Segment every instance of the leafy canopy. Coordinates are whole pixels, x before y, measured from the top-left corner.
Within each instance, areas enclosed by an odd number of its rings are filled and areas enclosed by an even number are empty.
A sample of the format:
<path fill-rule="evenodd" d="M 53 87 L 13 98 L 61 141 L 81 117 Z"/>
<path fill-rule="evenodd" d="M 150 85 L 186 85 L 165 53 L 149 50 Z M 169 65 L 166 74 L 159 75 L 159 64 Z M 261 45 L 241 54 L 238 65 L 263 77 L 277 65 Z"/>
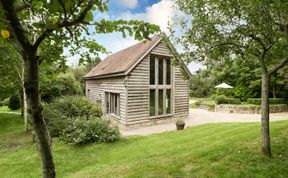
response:
<path fill-rule="evenodd" d="M 159 27 L 142 21 L 134 20 L 135 21 L 118 20 L 112 21 L 103 19 L 96 22 L 94 17 L 108 10 L 107 1 L 97 0 L 88 0 L 86 1 L 80 0 L 15 0 L 13 1 L 3 1 L 0 7 L 0 28 L 6 36 L 6 31 L 10 31 L 10 36 L 9 41 L 14 43 L 21 55 L 23 51 L 30 51 L 35 52 L 39 56 L 41 61 L 46 60 L 51 63 L 56 62 L 60 65 L 65 65 L 65 60 L 64 49 L 68 49 L 71 56 L 78 54 L 81 56 L 80 63 L 94 59 L 101 53 L 106 53 L 106 49 L 91 37 L 95 34 L 102 34 L 116 32 L 121 32 L 124 38 L 126 34 L 133 35 L 135 39 L 140 40 L 144 38 L 149 38 L 149 35 L 159 31 Z M 20 22 L 21 26 L 16 23 Z M 7 23 L 9 19 L 11 23 Z M 5 14 L 4 8 L 5 9 L 7 14 Z M 10 25 L 12 24 L 13 30 Z"/>
<path fill-rule="evenodd" d="M 183 36 L 175 39 L 185 47 L 186 51 L 185 57 L 188 61 L 192 60 L 205 63 L 205 65 L 210 66 L 224 61 L 234 59 L 238 54 L 246 62 L 253 60 L 261 55 L 265 54 L 265 59 L 264 63 L 272 68 L 272 66 L 277 64 L 286 58 L 285 62 L 287 63 L 288 43 L 288 1 L 280 0 L 275 1 L 265 0 L 227 0 L 223 1 L 217 0 L 176 0 L 176 3 L 180 10 L 191 16 L 192 24 L 191 28 L 187 26 L 187 23 L 183 23 L 183 20 L 176 21 L 181 25 L 183 29 L 187 29 Z"/>

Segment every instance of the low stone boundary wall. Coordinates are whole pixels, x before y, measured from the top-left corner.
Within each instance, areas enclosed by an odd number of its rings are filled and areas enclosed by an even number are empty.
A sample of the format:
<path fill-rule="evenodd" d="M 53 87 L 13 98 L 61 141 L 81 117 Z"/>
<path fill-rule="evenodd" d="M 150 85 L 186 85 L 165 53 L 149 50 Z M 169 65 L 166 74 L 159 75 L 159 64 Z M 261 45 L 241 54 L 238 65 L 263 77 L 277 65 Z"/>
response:
<path fill-rule="evenodd" d="M 216 105 L 215 107 L 215 111 L 220 112 L 236 113 L 243 114 L 260 114 L 261 106 L 259 105 L 236 105 L 222 104 L 220 105 Z M 287 112 L 288 112 L 288 104 L 279 104 L 275 105 L 270 105 L 270 113 Z"/>

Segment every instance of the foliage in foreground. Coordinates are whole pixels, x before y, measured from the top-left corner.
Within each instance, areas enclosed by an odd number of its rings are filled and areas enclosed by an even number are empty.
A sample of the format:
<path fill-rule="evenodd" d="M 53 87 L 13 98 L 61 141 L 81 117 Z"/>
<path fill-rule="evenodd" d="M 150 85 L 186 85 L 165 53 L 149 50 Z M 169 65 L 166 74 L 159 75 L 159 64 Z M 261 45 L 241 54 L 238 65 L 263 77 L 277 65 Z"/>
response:
<path fill-rule="evenodd" d="M 80 144 L 94 143 L 109 142 L 113 142 L 119 140 L 120 136 L 120 134 L 119 129 L 115 126 L 111 125 L 110 121 L 106 119 L 102 118 L 90 117 L 86 119 L 84 119 L 81 117 L 76 117 L 76 118 L 69 120 L 67 126 L 63 131 L 61 138 L 65 143 L 73 145 Z"/>
<path fill-rule="evenodd" d="M 98 105 L 91 102 L 84 97 L 80 96 L 63 96 L 65 97 L 61 97 L 54 99 L 51 103 L 47 104 L 44 104 L 43 111 L 43 116 L 47 123 L 48 127 L 49 130 L 52 137 L 59 136 L 67 126 L 69 121 L 75 119 L 76 117 L 80 117 L 86 120 L 90 117 L 95 117 L 99 118 L 102 116 L 102 112 L 100 107 Z"/>
<path fill-rule="evenodd" d="M 48 128 L 52 137 L 58 137 L 66 143 L 69 144 L 84 144 L 96 142 L 110 142 L 118 140 L 120 136 L 119 132 L 118 127 L 114 126 L 106 119 L 102 118 L 102 113 L 101 109 L 99 105 L 90 101 L 84 97 L 80 96 L 66 96 L 64 97 L 56 98 L 50 103 L 44 105 L 43 116 L 47 122 Z"/>
<path fill-rule="evenodd" d="M 271 122 L 271 130 L 272 140 L 271 144 L 274 154 L 274 158 L 270 159 L 263 156 L 259 147 L 261 140 L 259 134 L 260 130 L 259 123 L 227 123 L 209 124 L 186 129 L 182 131 L 169 132 L 143 137 L 124 138 L 117 142 L 110 144 L 92 144 L 84 146 L 71 146 L 64 144 L 56 139 L 53 140 L 53 151 L 58 169 L 58 177 L 68 178 L 97 177 L 137 177 L 141 178 L 152 177 L 220 177 L 288 177 L 287 167 L 288 151 L 288 142 L 287 138 L 288 132 L 288 121 L 276 122 Z M 36 146 L 32 143 L 30 134 L 23 134 L 23 127 L 21 118 L 17 115 L 7 114 L 0 114 L 0 171 L 2 177 L 12 177 L 16 178 L 29 177 L 40 177 L 39 160 Z"/>

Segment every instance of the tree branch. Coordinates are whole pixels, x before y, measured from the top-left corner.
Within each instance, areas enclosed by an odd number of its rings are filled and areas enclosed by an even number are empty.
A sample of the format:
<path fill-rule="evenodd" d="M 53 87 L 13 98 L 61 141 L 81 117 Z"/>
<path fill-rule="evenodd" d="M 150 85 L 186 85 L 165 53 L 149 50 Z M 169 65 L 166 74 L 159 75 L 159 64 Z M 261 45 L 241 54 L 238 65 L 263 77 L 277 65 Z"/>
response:
<path fill-rule="evenodd" d="M 42 41 L 50 34 L 55 30 L 58 28 L 69 27 L 83 22 L 86 16 L 89 11 L 93 6 L 95 2 L 95 0 L 90 0 L 87 5 L 86 5 L 84 9 L 78 17 L 72 21 L 68 21 L 66 20 L 60 23 L 57 23 L 55 28 L 45 29 L 41 35 L 40 35 L 36 41 L 33 46 L 34 50 L 37 50 Z"/>
<path fill-rule="evenodd" d="M 64 14 L 64 18 L 67 19 L 67 14 L 66 10 L 65 5 L 62 1 L 63 0 L 58 0 L 63 9 Z"/>
<path fill-rule="evenodd" d="M 240 45 L 232 42 L 224 42 L 222 43 L 217 44 L 214 46 L 225 46 L 226 45 L 231 46 L 235 46 L 241 48 L 245 48 L 246 50 L 247 46 Z"/>
<path fill-rule="evenodd" d="M 253 34 L 249 34 L 249 38 L 250 37 L 254 40 L 258 42 L 262 47 L 264 51 L 266 50 L 266 46 L 262 40 L 260 38 Z"/>
<path fill-rule="evenodd" d="M 13 5 L 14 1 L 12 0 L 6 1 L 8 0 L 1 0 L 1 3 L 4 10 L 5 10 L 6 18 L 9 22 L 9 25 L 12 29 L 17 38 L 17 40 L 20 44 L 23 49 L 27 52 L 27 51 L 31 51 L 32 47 L 32 46 L 27 37 L 25 36 L 23 27 L 22 26 L 18 18 L 15 10 Z"/>
<path fill-rule="evenodd" d="M 268 74 L 271 76 L 272 75 L 287 64 L 288 64 L 288 57 L 283 60 L 270 71 L 269 72 Z"/>
<path fill-rule="evenodd" d="M 21 12 L 21 11 L 31 7 L 31 4 L 25 3 L 24 4 L 20 6 L 15 9 L 16 12 Z"/>

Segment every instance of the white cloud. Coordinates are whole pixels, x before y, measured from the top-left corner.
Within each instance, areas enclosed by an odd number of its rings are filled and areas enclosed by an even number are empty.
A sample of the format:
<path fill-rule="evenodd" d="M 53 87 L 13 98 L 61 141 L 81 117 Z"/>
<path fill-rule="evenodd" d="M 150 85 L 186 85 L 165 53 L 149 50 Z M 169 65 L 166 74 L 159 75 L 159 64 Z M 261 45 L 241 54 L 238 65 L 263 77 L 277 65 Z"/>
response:
<path fill-rule="evenodd" d="M 178 17 L 187 17 L 181 12 L 173 8 L 173 0 L 161 0 L 159 2 L 145 8 L 145 11 L 141 13 L 131 13 L 131 11 L 127 11 L 115 18 L 115 17 L 104 14 L 105 19 L 113 19 L 136 20 L 141 20 L 155 24 L 160 26 L 161 30 L 167 34 L 169 34 L 168 26 L 168 22 L 173 23 L 173 17 L 177 16 Z M 98 34 L 94 37 L 98 43 L 103 45 L 107 50 L 113 53 L 128 47 L 137 43 L 138 42 L 131 37 L 127 36 L 127 38 L 122 38 L 121 33 L 113 33 L 111 34 Z M 117 3 L 130 9 L 135 7 L 139 4 L 137 0 L 116 0 Z M 204 68 L 202 64 L 192 62 L 188 66 L 189 70 L 193 73 L 198 70 Z M 183 51 L 180 46 L 175 46 L 179 52 Z M 176 31 L 180 33 L 181 30 L 180 27 L 176 27 Z M 106 57 L 106 54 L 99 55 L 102 59 Z M 77 60 L 73 59 L 70 63 L 73 63 Z M 103 15 L 98 17 L 97 19 L 103 18 Z"/>
<path fill-rule="evenodd" d="M 119 0 L 117 1 L 118 5 L 119 5 L 132 9 L 136 7 L 137 7 L 138 3 L 138 1 L 136 0 Z"/>
<path fill-rule="evenodd" d="M 156 3 L 151 6 L 146 7 L 145 11 L 142 13 L 132 13 L 129 11 L 127 11 L 123 13 L 119 16 L 119 19 L 134 20 L 141 20 L 152 23 L 153 24 L 159 25 L 162 31 L 165 31 L 163 32 L 168 33 L 168 22 L 171 21 L 174 14 L 178 13 L 177 11 L 172 8 L 173 3 L 172 0 L 161 0 L 160 2 Z"/>

